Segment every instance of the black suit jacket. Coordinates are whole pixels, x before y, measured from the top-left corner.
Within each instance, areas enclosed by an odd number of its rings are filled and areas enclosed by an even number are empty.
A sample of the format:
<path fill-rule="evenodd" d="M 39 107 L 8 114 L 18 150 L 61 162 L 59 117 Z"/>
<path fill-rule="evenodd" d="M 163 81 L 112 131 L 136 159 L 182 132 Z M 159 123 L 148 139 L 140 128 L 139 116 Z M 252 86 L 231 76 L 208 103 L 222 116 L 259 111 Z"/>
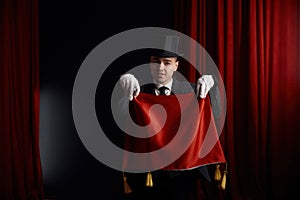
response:
<path fill-rule="evenodd" d="M 172 93 L 177 94 L 184 94 L 194 92 L 196 92 L 196 85 L 192 83 L 186 82 L 181 82 L 176 79 L 173 79 L 172 87 L 171 89 Z M 150 94 L 155 94 L 155 89 L 156 87 L 154 83 L 151 83 L 141 86 L 141 88 L 140 92 Z"/>

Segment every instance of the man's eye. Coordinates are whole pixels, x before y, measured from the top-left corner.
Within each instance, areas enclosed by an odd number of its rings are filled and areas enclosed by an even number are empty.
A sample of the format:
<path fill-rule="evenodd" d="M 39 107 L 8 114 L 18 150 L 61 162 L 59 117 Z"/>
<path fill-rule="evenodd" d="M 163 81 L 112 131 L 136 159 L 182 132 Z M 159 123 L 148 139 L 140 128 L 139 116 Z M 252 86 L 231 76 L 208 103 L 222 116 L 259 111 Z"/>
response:
<path fill-rule="evenodd" d="M 152 63 L 160 63 L 160 61 L 156 59 L 154 59 L 153 58 Z"/>

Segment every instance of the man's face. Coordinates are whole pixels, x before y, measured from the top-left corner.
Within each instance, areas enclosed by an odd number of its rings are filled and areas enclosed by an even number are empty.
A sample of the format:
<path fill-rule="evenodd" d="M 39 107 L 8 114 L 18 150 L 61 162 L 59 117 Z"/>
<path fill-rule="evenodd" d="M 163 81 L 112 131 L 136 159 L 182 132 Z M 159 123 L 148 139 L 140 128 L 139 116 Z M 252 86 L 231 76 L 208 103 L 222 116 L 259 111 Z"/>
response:
<path fill-rule="evenodd" d="M 178 66 L 178 62 L 176 57 L 161 57 L 151 56 L 150 61 L 150 66 L 152 77 L 155 81 L 159 83 L 164 85 L 168 83 L 171 79 L 173 75 L 173 73 L 177 70 Z"/>

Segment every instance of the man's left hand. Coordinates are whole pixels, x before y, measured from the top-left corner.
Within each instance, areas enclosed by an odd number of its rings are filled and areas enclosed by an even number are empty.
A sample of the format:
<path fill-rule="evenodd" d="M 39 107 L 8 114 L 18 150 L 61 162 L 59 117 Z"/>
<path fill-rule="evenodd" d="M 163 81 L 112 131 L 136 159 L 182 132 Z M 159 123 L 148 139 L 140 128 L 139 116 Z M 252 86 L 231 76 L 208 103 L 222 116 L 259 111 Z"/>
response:
<path fill-rule="evenodd" d="M 209 91 L 213 86 L 214 85 L 214 81 L 212 75 L 204 75 L 200 77 L 197 81 L 197 97 L 200 96 L 200 98 L 205 98 Z"/>

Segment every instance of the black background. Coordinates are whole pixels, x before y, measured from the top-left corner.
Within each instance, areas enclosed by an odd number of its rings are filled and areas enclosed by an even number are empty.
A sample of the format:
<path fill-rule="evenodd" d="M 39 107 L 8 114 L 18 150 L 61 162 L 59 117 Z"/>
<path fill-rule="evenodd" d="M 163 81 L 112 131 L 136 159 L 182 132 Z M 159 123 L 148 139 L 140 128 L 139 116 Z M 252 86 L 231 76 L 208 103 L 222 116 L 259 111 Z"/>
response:
<path fill-rule="evenodd" d="M 173 28 L 174 19 L 173 2 L 169 0 L 160 0 L 100 1 L 59 1 L 40 1 L 39 25 L 40 30 L 40 149 L 43 172 L 44 189 L 46 198 L 65 199 L 123 199 L 123 184 L 122 173 L 104 165 L 94 158 L 85 148 L 78 137 L 73 120 L 72 111 L 72 94 L 73 84 L 79 67 L 89 52 L 104 40 L 116 34 L 129 29 L 148 26 L 169 28 Z M 97 96 L 97 106 L 109 107 L 108 102 L 112 82 L 116 82 L 118 78 L 131 64 L 135 65 L 142 62 L 143 58 L 132 54 L 124 56 L 114 63 L 114 67 L 109 68 L 100 83 L 106 90 L 102 94 Z M 107 120 L 105 120 L 106 128 L 114 132 L 114 124 Z M 106 84 L 109 79 L 110 84 Z"/>

